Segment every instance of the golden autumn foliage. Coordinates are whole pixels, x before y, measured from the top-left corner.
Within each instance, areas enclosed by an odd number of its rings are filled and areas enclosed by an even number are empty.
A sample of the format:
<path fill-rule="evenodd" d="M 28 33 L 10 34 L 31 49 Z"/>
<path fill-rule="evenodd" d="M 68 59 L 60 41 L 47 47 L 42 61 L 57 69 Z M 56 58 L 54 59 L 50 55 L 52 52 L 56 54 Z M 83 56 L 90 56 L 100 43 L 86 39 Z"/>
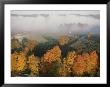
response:
<path fill-rule="evenodd" d="M 86 53 L 82 54 L 81 52 L 77 52 L 80 50 L 72 51 L 69 51 L 65 57 L 66 58 L 62 58 L 61 52 L 62 54 L 62 52 L 59 46 L 58 45 L 53 47 L 53 48 L 49 50 L 40 58 L 39 58 L 36 56 L 34 56 L 33 49 L 37 46 L 37 42 L 34 40 L 29 40 L 29 42 L 24 47 L 22 51 L 18 52 L 18 50 L 16 53 L 16 51 L 11 54 L 11 72 L 14 72 L 16 74 L 21 74 L 27 70 L 29 70 L 28 75 L 29 73 L 29 76 L 61 76 L 65 77 L 70 76 L 83 76 L 96 73 L 99 68 L 99 59 L 97 54 L 96 51 L 93 51 L 89 53 Z M 59 40 L 59 44 L 62 45 L 68 44 L 70 40 L 71 39 L 67 36 L 61 36 Z M 11 44 L 12 44 L 12 48 L 17 48 L 21 47 L 21 46 L 18 40 L 14 39 Z M 32 53 L 28 55 L 27 56 L 28 52 L 31 52 L 32 50 Z M 88 34 L 89 39 L 91 36 L 91 34 Z M 78 48 L 80 49 L 81 47 L 81 45 L 79 45 Z"/>
<path fill-rule="evenodd" d="M 69 72 L 68 73 L 67 62 L 66 58 L 64 58 L 63 61 L 62 65 L 59 69 L 58 74 L 59 72 L 59 76 L 66 77 L 64 76 L 68 76 Z"/>
<path fill-rule="evenodd" d="M 36 57 L 33 55 L 32 55 L 28 57 L 28 61 L 27 64 L 28 62 L 28 67 L 31 71 L 31 76 L 35 76 L 33 75 L 38 76 L 39 76 L 39 66 L 40 60 Z"/>
<path fill-rule="evenodd" d="M 85 73 L 88 74 L 95 73 L 98 67 L 98 56 L 96 52 L 97 51 L 94 51 L 89 54 L 87 53 L 82 55 L 78 55 L 74 64 L 72 68 L 73 74 L 76 76 L 81 76 L 85 74 Z"/>
<path fill-rule="evenodd" d="M 98 67 L 98 62 L 99 62 L 97 53 L 95 52 L 97 51 L 94 51 L 90 53 L 90 56 L 88 60 L 87 61 L 87 71 L 85 72 L 89 73 L 94 72 L 92 73 L 96 72 L 96 71 Z"/>
<path fill-rule="evenodd" d="M 49 50 L 45 53 L 47 54 L 44 54 L 44 62 L 46 62 L 50 63 L 54 61 L 58 61 L 57 60 L 59 61 L 61 56 L 61 51 L 59 47 L 60 46 L 54 46 L 56 47 L 52 47 L 54 48 Z"/>
<path fill-rule="evenodd" d="M 22 52 L 17 53 L 19 52 L 13 52 L 15 53 L 11 54 L 11 71 L 13 72 L 20 73 L 24 71 L 25 71 L 25 70 L 27 67 L 26 63 L 27 59 L 25 56 L 26 55 Z"/>
<path fill-rule="evenodd" d="M 96 73 L 98 68 L 99 68 L 98 63 L 99 63 L 98 56 L 96 52 L 97 51 L 94 51 L 89 54 L 90 53 L 85 53 L 81 55 L 77 55 L 73 50 L 73 52 L 69 51 L 65 59 L 64 57 L 62 62 L 61 59 L 61 51 L 59 47 L 58 46 L 54 46 L 56 47 L 52 47 L 54 48 L 50 50 L 45 54 L 44 55 L 40 60 L 37 56 L 31 55 L 27 57 L 26 56 L 23 52 L 15 52 L 12 54 L 11 55 L 11 71 L 19 74 L 20 73 L 21 73 L 27 69 L 29 69 L 31 72 L 29 76 L 39 76 L 40 74 L 40 72 L 45 76 L 49 74 L 51 72 L 52 74 L 52 72 L 58 76 L 62 76 L 64 77 L 73 75 L 74 76 L 82 76 L 86 74 L 91 74 Z M 54 71 L 55 68 L 58 71 Z M 54 65 L 58 65 L 57 67 Z"/>
<path fill-rule="evenodd" d="M 59 72 L 58 70 L 59 76 L 64 77 L 68 76 L 68 71 L 66 67 L 66 64 L 63 64 L 63 66 L 59 68 Z"/>
<path fill-rule="evenodd" d="M 59 44 L 62 45 L 68 44 L 68 43 L 70 40 L 71 39 L 67 36 L 61 36 L 59 39 Z"/>
<path fill-rule="evenodd" d="M 46 76 L 50 74 L 51 77 L 51 74 L 55 76 L 57 75 L 57 70 L 58 68 L 61 64 L 61 51 L 59 47 L 60 46 L 54 46 L 53 48 L 47 51 L 41 59 L 40 70 L 43 75 Z"/>
<path fill-rule="evenodd" d="M 66 61 L 67 59 L 67 65 L 69 66 L 73 65 L 74 62 L 76 58 L 76 53 L 74 52 L 68 52 L 67 57 Z"/>
<path fill-rule="evenodd" d="M 62 76 L 70 76 L 72 71 L 71 70 L 71 69 L 76 57 L 76 53 L 74 52 L 68 52 L 67 56 L 68 57 L 63 59 L 63 63 L 61 67 L 59 69 L 59 75 Z"/>

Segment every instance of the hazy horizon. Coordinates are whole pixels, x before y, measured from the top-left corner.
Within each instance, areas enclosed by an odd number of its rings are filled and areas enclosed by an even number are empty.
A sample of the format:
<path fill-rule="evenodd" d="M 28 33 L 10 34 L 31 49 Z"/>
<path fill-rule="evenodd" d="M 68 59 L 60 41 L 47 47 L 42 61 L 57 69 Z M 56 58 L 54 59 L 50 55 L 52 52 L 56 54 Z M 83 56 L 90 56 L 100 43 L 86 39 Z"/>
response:
<path fill-rule="evenodd" d="M 13 34 L 25 32 L 25 33 L 29 34 L 30 37 L 34 38 L 34 37 L 38 38 L 42 40 L 44 40 L 45 39 L 41 36 L 44 35 L 48 35 L 52 36 L 52 35 L 56 37 L 57 36 L 64 35 L 68 35 L 74 33 L 84 33 L 91 32 L 96 34 L 100 34 L 100 11 L 92 11 L 94 10 L 87 11 L 83 10 L 85 11 L 22 11 L 12 10 L 11 13 L 11 33 Z"/>

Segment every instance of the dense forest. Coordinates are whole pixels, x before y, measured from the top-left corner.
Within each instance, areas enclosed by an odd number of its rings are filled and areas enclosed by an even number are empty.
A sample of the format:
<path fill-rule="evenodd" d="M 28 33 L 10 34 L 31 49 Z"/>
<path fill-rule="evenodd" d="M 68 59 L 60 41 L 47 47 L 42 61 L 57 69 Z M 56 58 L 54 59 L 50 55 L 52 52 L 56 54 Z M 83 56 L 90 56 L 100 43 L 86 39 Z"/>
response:
<path fill-rule="evenodd" d="M 11 39 L 11 76 L 14 77 L 55 77 L 99 77 L 100 75 L 100 35 L 88 33 L 89 34 L 78 34 L 67 36 L 69 35 L 63 35 L 57 38 L 52 37 L 48 36 L 42 36 L 48 41 L 44 42 L 39 42 L 36 40 L 32 40 L 26 37 L 23 37 L 21 41 L 20 40 L 15 38 Z"/>

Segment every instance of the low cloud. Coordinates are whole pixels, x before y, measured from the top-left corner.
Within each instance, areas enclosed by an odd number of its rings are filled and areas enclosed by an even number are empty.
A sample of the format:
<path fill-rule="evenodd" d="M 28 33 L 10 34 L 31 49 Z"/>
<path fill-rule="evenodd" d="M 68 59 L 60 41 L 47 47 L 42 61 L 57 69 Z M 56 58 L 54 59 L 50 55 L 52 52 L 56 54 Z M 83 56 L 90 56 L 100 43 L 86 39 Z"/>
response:
<path fill-rule="evenodd" d="M 11 15 L 11 28 L 12 34 L 19 32 L 22 33 L 20 32 L 25 32 L 32 35 L 37 37 L 37 35 L 40 39 L 45 33 L 45 35 L 49 35 L 58 36 L 63 34 L 78 33 L 85 33 L 90 31 L 94 33 L 97 32 L 97 34 L 100 30 L 100 15 L 98 14 L 86 14 L 88 15 L 82 14 L 65 14 L 60 12 L 60 14 L 56 13 L 58 14 L 50 14 L 46 13 L 44 14 L 40 13 L 36 14 L 35 13 L 23 14 L 25 13 L 21 14 L 13 13 Z"/>
<path fill-rule="evenodd" d="M 98 14 L 93 14 L 85 15 L 77 14 L 73 14 L 73 15 L 86 17 L 90 17 L 96 19 L 100 19 L 100 15 Z"/>

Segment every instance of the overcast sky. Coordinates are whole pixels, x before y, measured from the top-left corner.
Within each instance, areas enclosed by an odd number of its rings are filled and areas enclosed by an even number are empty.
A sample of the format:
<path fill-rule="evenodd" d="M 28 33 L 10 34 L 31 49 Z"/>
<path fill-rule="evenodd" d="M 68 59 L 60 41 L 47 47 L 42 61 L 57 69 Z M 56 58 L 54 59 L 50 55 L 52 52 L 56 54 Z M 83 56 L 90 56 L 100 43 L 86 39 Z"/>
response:
<path fill-rule="evenodd" d="M 34 34 L 40 37 L 42 37 L 41 35 L 47 34 L 48 35 L 58 35 L 74 33 L 83 32 L 95 31 L 95 32 L 97 31 L 98 32 L 100 28 L 100 11 L 96 11 L 90 10 L 92 11 L 11 11 L 11 29 L 12 33 L 23 32 L 28 32 L 31 36 L 31 34 L 35 35 Z"/>

